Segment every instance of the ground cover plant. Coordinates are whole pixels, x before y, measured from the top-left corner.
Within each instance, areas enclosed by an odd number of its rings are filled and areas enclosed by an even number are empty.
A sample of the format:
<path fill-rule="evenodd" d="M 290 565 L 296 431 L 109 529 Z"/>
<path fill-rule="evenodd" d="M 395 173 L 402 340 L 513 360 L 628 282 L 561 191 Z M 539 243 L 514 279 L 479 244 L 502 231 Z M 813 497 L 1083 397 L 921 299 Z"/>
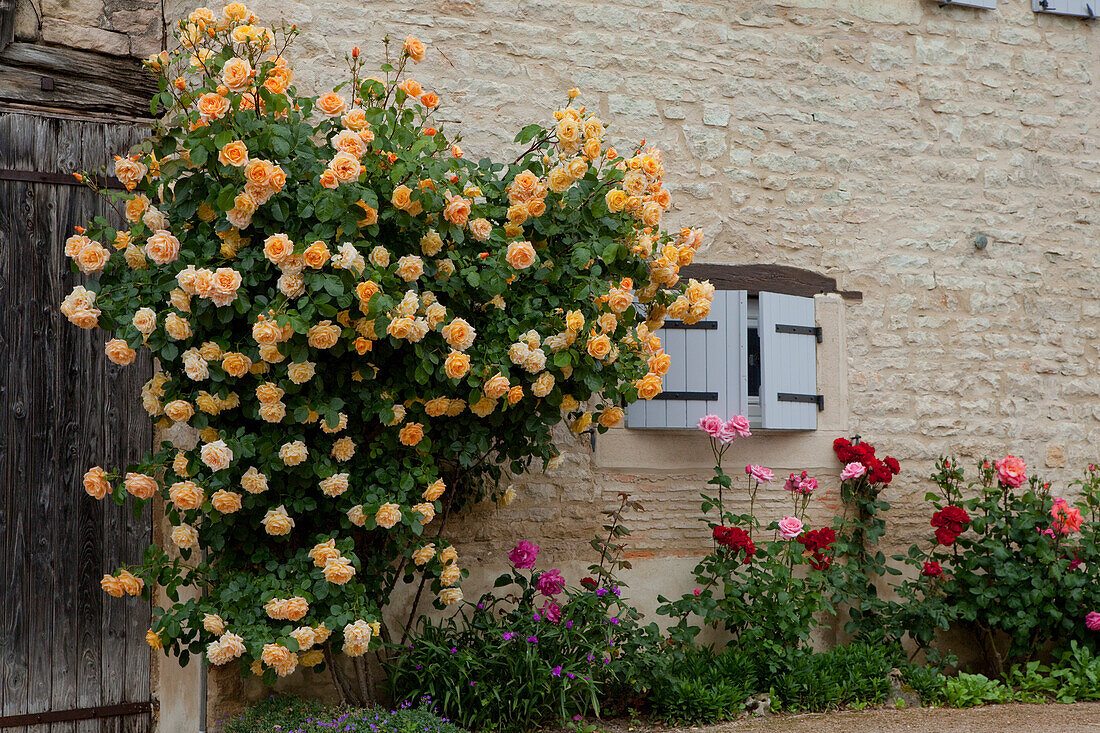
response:
<path fill-rule="evenodd" d="M 327 705 L 316 700 L 284 695 L 275 695 L 251 707 L 238 717 L 225 721 L 224 733 L 324 733 L 335 730 L 347 733 L 463 733 L 463 729 L 436 714 L 430 701 L 422 701 L 418 704 L 404 703 L 394 708 L 360 709 L 337 705 Z"/>
<path fill-rule="evenodd" d="M 670 363 L 654 333 L 667 315 L 693 324 L 708 313 L 713 287 L 677 275 L 702 242 L 698 230 L 660 231 L 661 216 L 670 205 L 661 150 L 638 145 L 620 152 L 608 144 L 605 124 L 570 93 L 550 119 L 520 129 L 513 149 L 472 161 L 437 113 L 446 103 L 410 75 L 428 52 L 416 37 L 384 45 L 382 62 L 373 67 L 353 48 L 337 88 L 316 97 L 299 92 L 290 57 L 295 27 L 265 27 L 244 4 L 233 2 L 218 13 L 200 7 L 178 25 L 175 47 L 145 61 L 160 83 L 150 111 L 158 117 L 151 138 L 115 161 L 114 173 L 127 191 L 111 192 L 126 223 L 119 229 L 100 217 L 68 238 L 64 251 L 89 279 L 65 298 L 60 310 L 78 327 L 110 330 L 106 356 L 124 366 L 147 348 L 162 368 L 142 391 L 142 403 L 159 426 L 188 425 L 199 434 L 193 449 L 164 446 L 133 466 L 88 469 L 83 486 L 91 496 L 141 508 L 158 497 L 171 525 L 168 542 L 150 547 L 141 564 L 105 574 L 101 585 L 111 596 L 167 594 L 146 636 L 150 646 L 219 665 L 234 662 L 269 684 L 301 667 L 323 668 L 340 652 L 357 661 L 381 647 L 383 610 L 397 582 L 416 582 L 441 607 L 461 602 L 462 561 L 442 534 L 448 516 L 481 497 L 513 498 L 497 479 L 557 456 L 551 430 L 563 421 L 575 431 L 604 430 L 620 421 L 627 402 L 657 396 Z M 340 695 L 360 702 L 372 685 L 336 674 Z M 187 586 L 202 591 L 189 601 L 178 595 Z M 79 175 L 93 189 L 101 176 Z"/>

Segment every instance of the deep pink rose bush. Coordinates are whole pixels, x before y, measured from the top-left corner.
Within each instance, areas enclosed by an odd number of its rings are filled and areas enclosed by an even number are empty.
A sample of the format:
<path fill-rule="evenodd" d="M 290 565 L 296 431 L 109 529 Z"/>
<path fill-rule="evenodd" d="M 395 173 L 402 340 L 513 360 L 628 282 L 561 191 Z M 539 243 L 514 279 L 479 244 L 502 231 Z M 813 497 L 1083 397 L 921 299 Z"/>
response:
<path fill-rule="evenodd" d="M 1010 664 L 1029 661 L 1038 651 L 1057 653 L 1075 643 L 1100 650 L 1100 636 L 1093 627 L 1099 626 L 1100 593 L 1100 474 L 1092 464 L 1063 496 L 1052 495 L 1052 485 L 1030 472 L 1025 460 L 1009 454 L 998 461 L 980 461 L 976 479 L 967 480 L 962 466 L 952 458 L 940 458 L 931 479 L 939 490 L 928 495 L 932 508 L 928 539 L 912 547 L 904 559 L 921 574 L 897 587 L 906 604 L 898 611 L 899 635 L 908 634 L 919 645 L 929 649 L 937 631 L 954 626 L 970 632 L 991 671 L 1002 673 Z"/>
<path fill-rule="evenodd" d="M 606 511 L 612 543 L 593 540 L 601 561 L 591 565 L 587 576 L 576 579 L 547 564 L 539 545 L 523 539 L 507 554 L 512 569 L 498 577 L 492 590 L 475 601 L 457 603 L 457 612 L 439 622 L 424 616 L 403 657 L 391 672 L 391 684 L 400 699 L 416 700 L 428 695 L 440 708 L 438 712 L 470 729 L 527 729 L 546 719 L 568 720 L 575 715 L 599 714 L 602 705 L 645 691 L 650 685 L 661 640 L 655 623 L 642 627 L 640 614 L 627 602 L 617 571 L 630 565 L 622 556 L 623 540 L 629 533 L 621 522 L 625 511 L 641 508 L 622 494 L 619 509 Z"/>

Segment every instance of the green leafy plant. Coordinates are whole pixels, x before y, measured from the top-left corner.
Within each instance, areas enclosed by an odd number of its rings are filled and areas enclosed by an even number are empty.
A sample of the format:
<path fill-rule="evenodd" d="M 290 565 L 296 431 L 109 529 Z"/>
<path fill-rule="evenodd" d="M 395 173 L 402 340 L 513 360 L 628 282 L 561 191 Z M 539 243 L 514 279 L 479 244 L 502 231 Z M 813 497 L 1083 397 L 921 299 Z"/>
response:
<path fill-rule="evenodd" d="M 361 709 L 327 705 L 318 701 L 280 695 L 271 697 L 253 706 L 240 716 L 225 722 L 225 733 L 325 733 L 335 730 L 351 733 L 464 733 L 461 728 L 438 716 L 433 710 L 429 700 L 416 705 L 406 703 L 394 709 Z"/>
<path fill-rule="evenodd" d="M 817 653 L 801 650 L 780 663 L 770 679 L 770 687 L 778 697 L 778 706 L 785 710 L 800 710 L 819 711 L 844 707 L 854 703 L 881 704 L 889 691 L 888 672 L 904 658 L 899 647 L 877 643 L 854 643 Z"/>
<path fill-rule="evenodd" d="M 950 677 L 946 679 L 944 690 L 945 700 L 951 707 L 964 708 L 994 703 L 1002 703 L 1014 699 L 1012 690 L 999 681 L 991 679 L 981 674 L 960 673 L 957 677 Z"/>
<path fill-rule="evenodd" d="M 1060 654 L 1074 642 L 1093 650 L 1097 645 L 1096 633 L 1085 622 L 1100 606 L 1100 536 L 1098 520 L 1100 481 L 1093 465 L 1076 484 L 1083 496 L 1077 506 L 1051 496 L 1051 485 L 1037 477 L 1025 478 L 1026 466 L 1019 458 L 1009 456 L 995 463 L 980 462 L 977 481 L 966 482 L 962 468 L 955 460 L 941 457 L 931 478 L 939 490 L 926 495 L 933 508 L 931 523 L 935 530 L 934 544 L 927 550 L 915 544 L 904 558 L 919 575 L 898 587 L 903 601 L 898 623 L 922 648 L 931 649 L 937 630 L 957 626 L 968 632 L 981 649 L 987 669 L 1000 678 L 1014 665 L 1025 665 L 1041 652 Z"/>
<path fill-rule="evenodd" d="M 925 666 L 910 664 L 905 664 L 900 667 L 905 681 L 920 697 L 923 705 L 934 705 L 943 703 L 946 678 L 939 669 L 933 666 Z"/>

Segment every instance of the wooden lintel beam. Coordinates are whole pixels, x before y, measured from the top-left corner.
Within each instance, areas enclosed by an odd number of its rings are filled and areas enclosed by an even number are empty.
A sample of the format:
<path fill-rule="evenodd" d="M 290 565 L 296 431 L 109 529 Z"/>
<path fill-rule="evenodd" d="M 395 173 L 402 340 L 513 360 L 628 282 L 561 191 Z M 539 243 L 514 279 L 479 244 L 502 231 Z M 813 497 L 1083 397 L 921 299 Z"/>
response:
<path fill-rule="evenodd" d="M 790 266 L 766 264 L 744 264 L 740 265 L 695 263 L 680 270 L 681 277 L 710 281 L 716 288 L 724 290 L 744 290 L 753 295 L 762 291 L 807 297 L 825 293 L 837 293 L 847 300 L 862 300 L 862 293 L 858 291 L 839 290 L 836 279 L 812 271 Z"/>
<path fill-rule="evenodd" d="M 103 114 L 143 119 L 149 119 L 149 100 L 156 91 L 156 79 L 136 59 L 27 43 L 10 43 L 0 54 L 0 102 L 67 110 L 92 114 Z"/>

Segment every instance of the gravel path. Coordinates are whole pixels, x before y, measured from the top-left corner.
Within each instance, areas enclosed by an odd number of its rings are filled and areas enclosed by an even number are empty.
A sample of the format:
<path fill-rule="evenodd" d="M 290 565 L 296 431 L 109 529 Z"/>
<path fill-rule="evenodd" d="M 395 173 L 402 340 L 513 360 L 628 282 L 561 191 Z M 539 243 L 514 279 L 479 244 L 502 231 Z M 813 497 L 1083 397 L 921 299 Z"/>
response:
<path fill-rule="evenodd" d="M 613 724 L 601 729 L 614 733 L 641 733 L 663 731 L 673 733 L 978 733 L 1100 733 L 1100 703 L 1079 703 L 1067 705 L 1053 704 L 1039 705 L 1007 704 L 968 709 L 930 708 L 896 710 L 880 708 L 856 712 L 852 711 L 811 714 L 795 714 L 726 723 L 714 726 L 668 729 Z"/>

